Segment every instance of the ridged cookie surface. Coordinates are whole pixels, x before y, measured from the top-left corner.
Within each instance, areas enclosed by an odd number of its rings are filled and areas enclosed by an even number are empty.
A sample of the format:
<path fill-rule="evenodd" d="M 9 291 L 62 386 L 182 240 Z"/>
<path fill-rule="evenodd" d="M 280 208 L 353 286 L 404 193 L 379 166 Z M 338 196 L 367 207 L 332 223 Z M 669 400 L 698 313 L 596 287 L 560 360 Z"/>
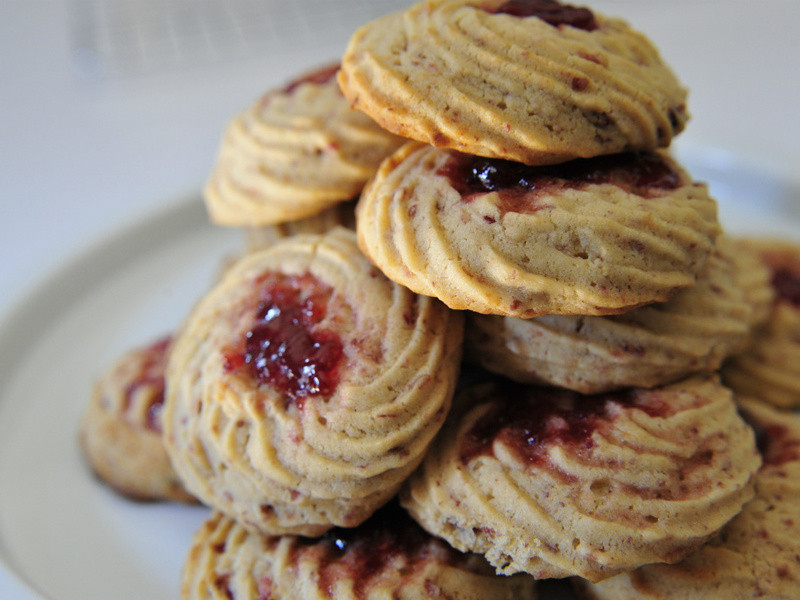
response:
<path fill-rule="evenodd" d="M 549 164 L 630 150 L 648 150 L 667 146 L 687 122 L 686 92 L 648 39 L 621 20 L 551 2 L 505 2 L 501 0 L 430 0 L 416 4 L 406 11 L 388 15 L 361 28 L 352 37 L 343 58 L 338 82 L 354 107 L 365 112 L 391 132 L 438 147 L 444 147 L 483 156 L 513 160 L 530 164 Z M 528 4 L 533 16 L 515 15 L 514 10 L 525 12 Z"/>
<path fill-rule="evenodd" d="M 620 315 L 594 316 L 547 315 L 531 319 L 523 319 L 471 313 L 467 318 L 465 345 L 467 357 L 491 371 L 502 374 L 520 382 L 552 384 L 584 393 L 596 393 L 626 387 L 651 387 L 668 383 L 695 372 L 716 370 L 727 356 L 743 349 L 749 340 L 752 328 L 768 305 L 771 294 L 767 268 L 728 239 L 720 238 L 716 249 L 707 262 L 695 285 L 678 293 L 670 301 L 644 306 Z"/>
<path fill-rule="evenodd" d="M 742 353 L 729 360 L 723 368 L 723 380 L 738 393 L 757 397 L 776 406 L 784 408 L 800 408 L 800 244 L 788 241 L 772 240 L 742 240 L 741 243 L 755 250 L 770 270 L 774 296 L 774 301 L 766 324 L 756 332 L 753 343 Z"/>
<path fill-rule="evenodd" d="M 459 366 L 463 318 L 434 299 L 418 296 L 385 278 L 357 250 L 354 233 L 338 227 L 327 234 L 291 237 L 263 251 L 245 255 L 195 307 L 175 340 L 167 373 L 167 392 L 164 413 L 165 443 L 173 463 L 189 489 L 207 504 L 236 519 L 255 532 L 318 535 L 335 525 L 356 526 L 389 499 L 419 462 L 448 412 Z"/>
<path fill-rule="evenodd" d="M 351 109 L 339 90 L 334 77 L 336 65 L 300 79 L 282 89 L 269 92 L 231 121 L 223 137 L 216 161 L 204 190 L 205 201 L 212 223 L 230 226 L 260 226 L 299 219 L 316 213 L 336 203 L 356 197 L 382 160 L 403 142 L 399 138 L 383 130 L 365 115 Z"/>
<path fill-rule="evenodd" d="M 678 290 L 695 284 L 696 273 L 702 269 L 719 233 L 716 202 L 709 196 L 705 185 L 693 183 L 686 172 L 664 153 L 616 155 L 546 167 L 532 167 L 441 150 L 411 142 L 387 159 L 364 191 L 357 206 L 358 245 L 387 276 L 417 292 L 439 298 L 452 308 L 525 318 L 546 314 L 613 314 L 672 297 Z"/>
<path fill-rule="evenodd" d="M 350 201 L 337 204 L 311 216 L 292 221 L 259 227 L 249 227 L 244 229 L 245 243 L 245 251 L 253 251 L 267 248 L 285 238 L 299 234 L 324 234 L 338 225 L 355 231 L 355 201 Z"/>
<path fill-rule="evenodd" d="M 760 328 L 769 320 L 776 298 L 776 290 L 772 283 L 773 274 L 771 268 L 762 260 L 757 246 L 753 244 L 752 240 L 745 238 L 728 238 L 736 249 L 737 265 L 736 278 L 738 283 L 744 291 L 747 300 L 751 305 L 753 319 L 752 323 L 755 328 Z"/>
<path fill-rule="evenodd" d="M 629 573 L 619 575 L 595 585 L 585 584 L 581 585 L 586 596 L 595 600 L 748 600 L 766 597 L 771 600 L 796 600 L 800 592 L 800 506 L 800 419 L 750 399 L 739 399 L 745 417 L 756 429 L 765 463 L 755 478 L 756 495 L 718 536 L 682 562 L 674 565 L 650 565 Z"/>
<path fill-rule="evenodd" d="M 172 500 L 193 502 L 194 498 L 185 490 L 170 463 L 162 441 L 161 411 L 164 399 L 164 374 L 172 337 L 164 337 L 147 345 L 128 351 L 113 364 L 95 384 L 88 407 L 82 419 L 79 434 L 79 442 L 85 458 L 96 475 L 117 492 L 138 500 Z"/>
<path fill-rule="evenodd" d="M 384 509 L 355 529 L 334 529 L 318 539 L 294 536 L 266 537 L 250 532 L 231 519 L 217 513 L 208 519 L 196 533 L 183 570 L 182 583 L 182 600 L 381 600 L 385 599 L 416 600 L 435 598 L 454 600 L 531 600 L 535 598 L 534 583 L 529 577 L 498 577 L 481 556 L 461 554 L 423 531 L 398 508 Z"/>
<path fill-rule="evenodd" d="M 502 573 L 528 572 L 538 579 L 579 575 L 594 582 L 652 562 L 677 562 L 718 532 L 753 495 L 752 477 L 761 464 L 752 431 L 739 417 L 731 394 L 713 376 L 698 376 L 661 388 L 585 396 L 562 390 L 493 383 L 468 388 L 455 404 L 465 407 L 462 415 L 448 422 L 430 453 L 404 489 L 402 503 L 424 528 L 462 550 L 482 553 Z"/>

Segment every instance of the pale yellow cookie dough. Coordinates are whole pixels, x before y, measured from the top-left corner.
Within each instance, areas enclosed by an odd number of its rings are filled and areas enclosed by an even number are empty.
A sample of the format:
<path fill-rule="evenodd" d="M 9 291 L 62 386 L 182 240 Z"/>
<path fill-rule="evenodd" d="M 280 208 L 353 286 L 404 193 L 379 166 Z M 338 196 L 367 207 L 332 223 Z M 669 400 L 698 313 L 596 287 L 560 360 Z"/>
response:
<path fill-rule="evenodd" d="M 783 240 L 751 239 L 740 242 L 758 253 L 771 272 L 774 291 L 774 301 L 771 305 L 767 321 L 755 334 L 753 342 L 746 350 L 727 361 L 722 370 L 724 382 L 738 393 L 754 396 L 781 408 L 800 408 L 800 243 Z"/>
<path fill-rule="evenodd" d="M 481 556 L 461 554 L 423 531 L 398 509 L 388 512 L 385 509 L 356 529 L 335 529 L 319 539 L 303 538 L 296 536 L 267 537 L 252 533 L 233 520 L 218 513 L 211 516 L 195 534 L 183 569 L 181 599 L 186 600 L 418 600 L 434 598 L 453 600 L 535 600 L 535 582 L 524 576 L 498 577 Z"/>
<path fill-rule="evenodd" d="M 194 502 L 193 496 L 186 491 L 170 463 L 162 441 L 161 413 L 164 397 L 164 376 L 171 340 L 169 336 L 127 352 L 116 361 L 94 385 L 89 404 L 81 420 L 79 442 L 85 459 L 97 476 L 114 490 L 130 498 L 149 501 L 164 500 Z"/>
<path fill-rule="evenodd" d="M 354 107 L 365 112 L 388 130 L 424 143 L 488 157 L 503 158 L 533 164 L 546 164 L 630 150 L 648 150 L 667 146 L 687 122 L 686 91 L 649 40 L 621 20 L 594 13 L 592 30 L 566 25 L 554 26 L 535 16 L 524 18 L 495 12 L 504 0 L 425 0 L 404 11 L 380 18 L 355 31 L 343 57 L 339 80 L 343 91 Z"/>
<path fill-rule="evenodd" d="M 336 204 L 314 215 L 293 221 L 259 227 L 248 227 L 244 229 L 245 245 L 245 251 L 250 252 L 267 248 L 281 240 L 293 235 L 310 233 L 317 234 L 324 234 L 338 225 L 355 231 L 355 200 Z"/>
<path fill-rule="evenodd" d="M 463 318 L 436 300 L 417 295 L 386 279 L 357 249 L 353 232 L 338 227 L 324 235 L 297 235 L 246 257 L 229 269 L 221 281 L 200 300 L 177 335 L 168 368 L 164 421 L 165 443 L 171 459 L 189 489 L 205 503 L 239 521 L 253 532 L 319 535 L 333 526 L 356 526 L 391 497 L 422 458 L 448 412 L 460 364 Z"/>
<path fill-rule="evenodd" d="M 500 373 L 520 382 L 552 384 L 584 393 L 594 393 L 627 387 L 651 387 L 668 383 L 696 372 L 717 370 L 726 357 L 743 349 L 749 341 L 752 328 L 761 318 L 772 296 L 768 270 L 748 253 L 726 238 L 720 238 L 715 251 L 708 260 L 695 285 L 678 293 L 669 301 L 641 307 L 620 315 L 598 316 L 547 315 L 531 319 L 523 319 L 471 313 L 467 317 L 465 349 L 470 360 L 493 372 Z"/>
<path fill-rule="evenodd" d="M 648 563 L 679 561 L 720 531 L 753 495 L 752 479 L 761 464 L 752 429 L 739 417 L 730 391 L 720 385 L 715 376 L 696 376 L 666 387 L 584 397 L 569 391 L 493 383 L 468 388 L 455 402 L 464 411 L 448 422 L 422 465 L 403 490 L 402 503 L 423 527 L 461 550 L 483 553 L 501 574 L 526 572 L 539 579 L 577 575 L 595 582 Z"/>
<path fill-rule="evenodd" d="M 212 223 L 229 226 L 255 227 L 290 221 L 313 215 L 336 203 L 355 198 L 381 161 L 402 143 L 401 139 L 383 130 L 365 115 L 351 109 L 339 90 L 333 75 L 335 66 L 321 72 L 328 78 L 313 74 L 282 89 L 271 91 L 233 119 L 226 129 L 216 160 L 204 190 L 205 201 Z"/>
<path fill-rule="evenodd" d="M 716 538 L 680 563 L 673 565 L 651 565 L 612 578 L 595 585 L 584 583 L 580 584 L 587 598 L 598 600 L 749 600 L 756 598 L 775 600 L 796 600 L 800 595 L 800 484 L 800 418 L 751 399 L 739 399 L 745 417 L 755 428 L 759 435 L 765 463 L 755 478 L 756 495 Z"/>
<path fill-rule="evenodd" d="M 683 288 L 693 286 L 718 236 L 717 206 L 704 185 L 693 182 L 685 171 L 666 154 L 635 154 L 600 158 L 560 166 L 522 169 L 517 175 L 529 188 L 510 187 L 493 191 L 461 192 L 449 173 L 453 171 L 463 180 L 461 163 L 472 161 L 472 157 L 410 142 L 383 163 L 374 179 L 366 187 L 357 206 L 358 245 L 389 278 L 421 294 L 437 297 L 454 309 L 525 318 L 548 314 L 616 314 L 656 301 L 666 301 Z M 484 167 L 478 162 L 481 177 L 496 170 L 516 173 L 522 166 L 517 163 L 490 163 Z"/>

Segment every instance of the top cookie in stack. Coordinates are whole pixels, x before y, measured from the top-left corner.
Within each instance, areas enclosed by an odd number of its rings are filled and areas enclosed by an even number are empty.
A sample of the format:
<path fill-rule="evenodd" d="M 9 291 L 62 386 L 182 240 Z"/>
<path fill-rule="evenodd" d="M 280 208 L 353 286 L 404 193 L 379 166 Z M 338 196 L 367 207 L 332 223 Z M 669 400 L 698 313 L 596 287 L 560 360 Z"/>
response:
<path fill-rule="evenodd" d="M 337 78 L 346 98 L 385 128 L 412 140 L 386 161 L 362 194 L 358 212 L 359 246 L 387 276 L 419 293 L 436 296 L 451 307 L 480 313 L 529 318 L 545 314 L 618 314 L 649 303 L 666 301 L 682 289 L 693 286 L 719 235 L 715 201 L 663 150 L 686 124 L 686 92 L 649 41 L 622 21 L 553 1 L 432 0 L 367 24 L 352 37 Z"/>
<path fill-rule="evenodd" d="M 346 98 L 391 132 L 438 147 L 447 147 L 471 154 L 541 165 L 631 150 L 647 150 L 668 146 L 673 136 L 682 130 L 687 119 L 686 92 L 646 37 L 632 30 L 624 21 L 549 0 L 430 0 L 372 22 L 355 33 L 344 56 L 339 81 Z"/>

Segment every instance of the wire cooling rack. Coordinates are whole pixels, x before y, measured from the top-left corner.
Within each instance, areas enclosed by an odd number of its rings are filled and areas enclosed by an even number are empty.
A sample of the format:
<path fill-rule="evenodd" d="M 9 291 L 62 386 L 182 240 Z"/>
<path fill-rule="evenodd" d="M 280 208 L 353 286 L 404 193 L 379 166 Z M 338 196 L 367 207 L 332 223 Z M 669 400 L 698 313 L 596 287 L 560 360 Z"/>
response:
<path fill-rule="evenodd" d="M 366 21 L 409 5 L 411 0 L 69 0 L 71 47 L 74 67 L 80 75 L 91 78 L 122 77 L 244 59 L 271 53 L 280 55 L 292 49 L 311 45 L 342 48 L 355 28 Z"/>

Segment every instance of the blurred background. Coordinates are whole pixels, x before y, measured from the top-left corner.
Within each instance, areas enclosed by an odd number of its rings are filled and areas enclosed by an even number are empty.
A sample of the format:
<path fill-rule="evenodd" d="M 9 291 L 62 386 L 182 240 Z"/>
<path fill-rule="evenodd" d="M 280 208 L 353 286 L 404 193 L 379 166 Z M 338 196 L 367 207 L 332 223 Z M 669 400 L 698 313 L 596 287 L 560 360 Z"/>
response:
<path fill-rule="evenodd" d="M 0 244 L 0 311 L 4 311 L 69 257 L 122 229 L 129 223 L 199 191 L 212 163 L 226 121 L 266 90 L 307 69 L 337 58 L 355 27 L 379 15 L 410 4 L 403 0 L 3 0 L 0 4 Z M 693 118 L 676 144 L 694 156 L 738 173 L 740 163 L 764 175 L 764 181 L 799 182 L 800 91 L 796 28 L 800 20 L 800 3 L 795 0 L 672 0 L 666 3 L 643 0 L 599 0 L 590 4 L 599 11 L 623 16 L 650 36 L 691 91 L 689 105 Z"/>

